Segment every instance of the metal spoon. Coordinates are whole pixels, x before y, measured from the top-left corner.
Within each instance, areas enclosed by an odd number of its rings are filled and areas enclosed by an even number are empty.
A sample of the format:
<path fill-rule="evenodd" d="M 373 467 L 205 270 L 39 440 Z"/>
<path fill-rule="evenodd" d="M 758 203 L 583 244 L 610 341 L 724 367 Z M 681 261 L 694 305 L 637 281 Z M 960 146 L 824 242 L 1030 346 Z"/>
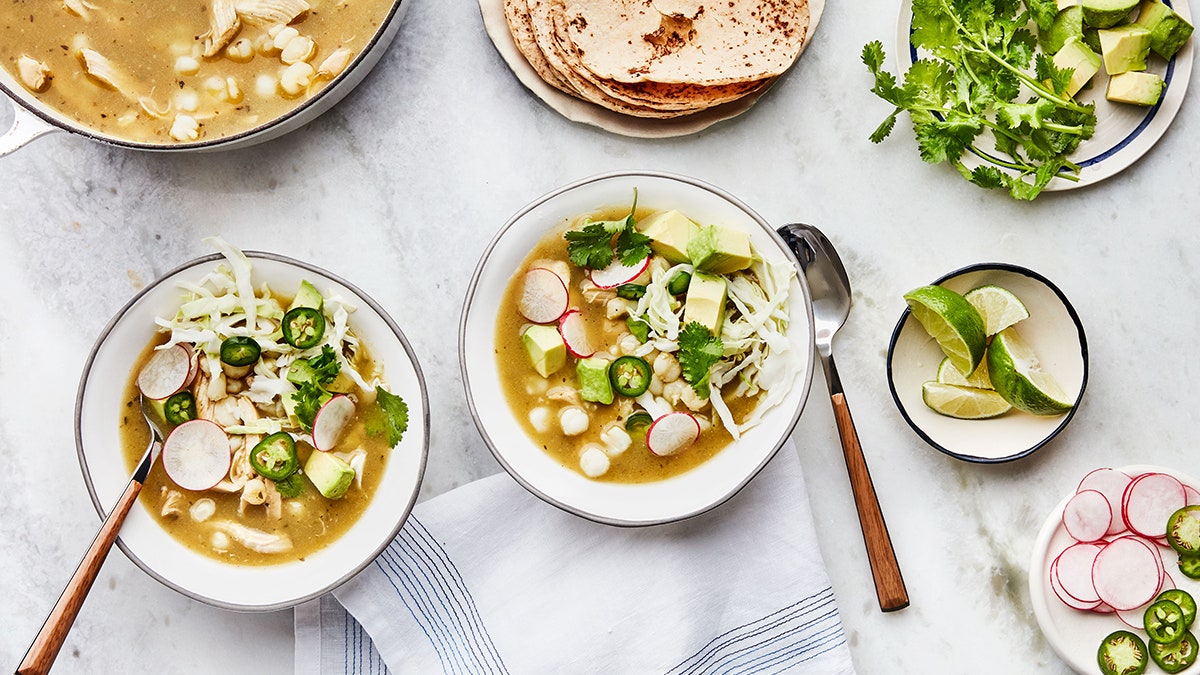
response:
<path fill-rule="evenodd" d="M 60 596 L 16 671 L 18 675 L 44 674 L 50 670 L 81 607 L 96 578 L 103 563 L 117 536 L 124 521 L 142 488 L 151 467 L 161 451 L 164 435 L 157 412 L 143 396 L 141 402 L 142 412 L 151 430 L 151 440 L 122 495 L 104 520 L 99 531 L 84 555 L 63 592 Z"/>
<path fill-rule="evenodd" d="M 832 352 L 832 338 L 848 318 L 852 300 L 849 280 L 843 264 L 830 241 L 815 227 L 804 224 L 788 224 L 777 231 L 795 254 L 808 281 L 812 296 L 816 347 L 826 375 L 845 459 L 881 610 L 887 612 L 902 609 L 909 605 L 909 599 L 892 545 L 835 365 Z"/>

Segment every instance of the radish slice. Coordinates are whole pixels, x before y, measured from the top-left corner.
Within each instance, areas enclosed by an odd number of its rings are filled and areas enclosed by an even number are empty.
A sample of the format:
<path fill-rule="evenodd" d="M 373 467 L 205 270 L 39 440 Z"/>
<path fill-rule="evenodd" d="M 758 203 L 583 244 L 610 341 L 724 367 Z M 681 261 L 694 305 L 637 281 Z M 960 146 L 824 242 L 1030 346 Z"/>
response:
<path fill-rule="evenodd" d="M 312 437 L 314 447 L 320 451 L 328 451 L 335 447 L 340 439 L 343 431 L 355 413 L 355 405 L 349 397 L 344 395 L 336 395 L 321 406 L 314 417 Z"/>
<path fill-rule="evenodd" d="M 1113 535 L 1120 533 L 1126 529 L 1123 517 L 1119 517 L 1122 513 L 1122 497 L 1126 488 L 1132 480 L 1128 474 L 1112 468 L 1099 468 L 1084 476 L 1076 491 L 1094 490 L 1105 496 L 1109 502 L 1111 518 L 1111 524 L 1106 534 Z"/>
<path fill-rule="evenodd" d="M 1134 609 L 1152 600 L 1159 592 L 1163 576 L 1158 565 L 1156 551 L 1137 537 L 1123 537 L 1110 542 L 1097 554 L 1092 570 L 1092 583 L 1099 599 L 1119 612 Z"/>
<path fill-rule="evenodd" d="M 535 323 L 551 323 L 559 319 L 568 308 L 569 294 L 565 283 L 559 275 L 547 268 L 531 268 L 526 274 L 521 296 L 518 301 L 518 311 L 528 320 Z"/>
<path fill-rule="evenodd" d="M 1123 498 L 1124 504 L 1124 519 L 1129 529 L 1148 538 L 1154 539 L 1165 535 L 1168 520 L 1172 513 L 1186 505 L 1187 500 L 1183 485 L 1175 477 L 1162 473 L 1147 473 L 1135 477 L 1125 491 Z"/>
<path fill-rule="evenodd" d="M 164 349 L 156 350 L 138 376 L 137 385 L 142 394 L 151 399 L 160 400 L 167 398 L 183 389 L 193 375 L 192 355 L 190 349 L 180 344 Z"/>
<path fill-rule="evenodd" d="M 1184 487 L 1187 500 L 1187 505 L 1200 505 L 1200 491 L 1198 491 L 1194 488 L 1186 484 Z"/>
<path fill-rule="evenodd" d="M 1104 547 L 1096 544 L 1082 543 L 1069 546 L 1054 561 L 1057 579 L 1062 589 L 1078 603 L 1093 606 L 1101 601 L 1093 585 L 1093 567 L 1096 559 Z"/>
<path fill-rule="evenodd" d="M 1099 607 L 1109 607 L 1098 600 L 1091 603 L 1084 603 L 1075 598 L 1065 591 L 1062 586 L 1057 573 L 1057 567 L 1058 563 L 1057 559 L 1051 564 L 1050 573 L 1050 585 L 1055 594 L 1063 603 L 1072 608 L 1077 610 L 1084 611 L 1090 610 L 1097 611 Z M 1112 611 L 1110 607 L 1108 611 Z"/>
<path fill-rule="evenodd" d="M 168 436 L 163 444 L 162 453 L 163 466 L 168 476 L 182 489 L 194 491 L 204 491 L 212 488 L 228 475 L 231 464 L 231 456 L 229 440 L 223 429 L 213 421 L 197 419 L 180 424 Z"/>
<path fill-rule="evenodd" d="M 581 312 L 575 308 L 564 314 L 559 322 L 559 329 L 567 349 L 575 358 L 590 358 L 595 352 L 588 339 L 586 329 Z"/>
<path fill-rule="evenodd" d="M 690 413 L 678 411 L 664 415 L 651 424 L 647 432 L 647 447 L 655 454 L 659 456 L 668 456 L 673 455 L 692 445 L 698 438 L 701 432 L 699 423 Z"/>
<path fill-rule="evenodd" d="M 606 267 L 600 270 L 591 270 L 590 275 L 591 281 L 598 287 L 605 289 L 613 288 L 631 282 L 644 273 L 648 266 L 650 259 L 648 257 L 630 267 L 623 264 L 616 258 Z"/>
<path fill-rule="evenodd" d="M 1095 490 L 1084 490 L 1071 497 L 1065 506 L 1062 518 L 1063 524 L 1069 535 L 1081 542 L 1094 542 L 1103 538 L 1110 528 L 1113 518 L 1112 510 L 1106 496 Z"/>

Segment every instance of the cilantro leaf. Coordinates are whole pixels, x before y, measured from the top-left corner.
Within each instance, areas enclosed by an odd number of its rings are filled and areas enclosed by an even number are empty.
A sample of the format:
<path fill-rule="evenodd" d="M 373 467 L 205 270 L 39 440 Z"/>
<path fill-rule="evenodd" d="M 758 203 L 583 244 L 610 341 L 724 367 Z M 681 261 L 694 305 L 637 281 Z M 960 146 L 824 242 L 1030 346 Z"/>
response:
<path fill-rule="evenodd" d="M 1077 180 L 1078 169 L 1067 157 L 1095 131 L 1094 106 L 1080 104 L 1065 93 L 1072 71 L 1056 68 L 1048 55 L 1039 51 L 1038 40 L 1030 28 L 1034 23 L 1043 31 L 1050 27 L 1058 10 L 1054 0 L 913 0 L 908 47 L 916 50 L 909 70 L 900 79 L 885 69 L 886 56 L 879 40 L 864 45 L 861 60 L 875 82 L 871 92 L 893 107 L 868 137 L 875 144 L 890 136 L 900 112 L 909 113 L 921 158 L 928 163 L 948 163 L 967 180 L 983 188 L 1005 187 L 1015 199 L 1033 199 L 1054 179 Z M 980 137 L 993 137 L 996 154 L 980 147 Z"/>
<path fill-rule="evenodd" d="M 650 237 L 643 234 L 630 227 L 621 231 L 617 238 L 616 245 L 616 254 L 624 265 L 629 266 L 635 265 L 651 255 Z"/>
<path fill-rule="evenodd" d="M 651 255 L 650 238 L 635 230 L 636 222 L 635 215 L 637 203 L 637 192 L 635 188 L 633 204 L 627 217 L 621 220 L 599 221 L 587 221 L 582 229 L 569 231 L 564 236 L 568 243 L 568 258 L 577 266 L 592 269 L 602 269 L 611 264 L 615 255 L 624 265 L 633 266 Z M 616 235 L 615 249 L 612 235 Z"/>
<path fill-rule="evenodd" d="M 281 480 L 274 481 L 275 488 L 283 498 L 294 498 L 300 496 L 304 489 L 304 484 L 306 481 L 302 478 L 302 474 L 297 472 Z"/>
<path fill-rule="evenodd" d="M 315 382 L 310 380 L 300 384 L 296 392 L 292 393 L 292 398 L 295 403 L 295 414 L 302 427 L 306 431 L 311 431 L 318 409 L 333 396 Z"/>
<path fill-rule="evenodd" d="M 691 385 L 698 396 L 708 398 L 710 394 L 709 380 L 712 367 L 722 358 L 724 347 L 720 338 L 712 335 L 708 329 L 698 322 L 693 321 L 685 325 L 678 335 L 679 350 L 676 356 L 680 364 L 684 381 Z"/>
<path fill-rule="evenodd" d="M 580 267 L 595 269 L 602 269 L 610 264 L 613 258 L 612 233 L 607 230 L 604 223 L 598 222 L 587 223 L 581 230 L 574 230 L 566 232 L 564 236 L 568 243 L 568 256 L 572 263 Z"/>
<path fill-rule="evenodd" d="M 340 365 L 336 357 L 336 353 L 330 345 L 327 344 L 322 347 L 322 353 L 307 360 L 318 384 L 323 385 L 333 381 L 340 371 Z"/>
<path fill-rule="evenodd" d="M 367 433 L 373 436 L 381 435 L 386 433 L 389 445 L 394 447 L 401 439 L 408 426 L 408 406 L 400 396 L 392 394 L 381 387 L 376 387 L 376 405 L 368 410 L 365 416 L 364 423 Z"/>

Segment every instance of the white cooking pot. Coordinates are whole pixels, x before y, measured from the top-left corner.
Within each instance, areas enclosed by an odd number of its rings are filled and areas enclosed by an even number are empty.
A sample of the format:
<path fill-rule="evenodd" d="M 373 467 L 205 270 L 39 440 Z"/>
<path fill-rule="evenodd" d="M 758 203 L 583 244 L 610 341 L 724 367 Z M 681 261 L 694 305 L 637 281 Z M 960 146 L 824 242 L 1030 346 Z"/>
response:
<path fill-rule="evenodd" d="M 71 132 L 95 141 L 131 149 L 159 152 L 206 152 L 248 147 L 286 134 L 313 120 L 330 108 L 358 85 L 380 59 L 397 32 L 408 0 L 394 0 L 377 32 L 343 72 L 313 96 L 285 113 L 237 134 L 187 143 L 155 144 L 128 140 L 101 132 L 81 124 L 43 103 L 27 90 L 6 70 L 0 68 L 0 89 L 13 104 L 14 118 L 8 130 L 0 136 L 0 158 L 10 154 L 43 135 L 60 131 Z"/>

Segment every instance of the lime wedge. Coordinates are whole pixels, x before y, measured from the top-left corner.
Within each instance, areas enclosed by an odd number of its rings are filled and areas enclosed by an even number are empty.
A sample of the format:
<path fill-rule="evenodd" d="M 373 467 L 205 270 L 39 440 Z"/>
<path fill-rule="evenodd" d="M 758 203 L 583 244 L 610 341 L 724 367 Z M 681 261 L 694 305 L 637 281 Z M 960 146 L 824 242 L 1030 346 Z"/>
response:
<path fill-rule="evenodd" d="M 1009 411 L 1013 407 L 995 391 L 971 387 L 930 381 L 924 383 L 922 393 L 925 404 L 939 414 L 962 419 L 983 419 L 997 416 Z"/>
<path fill-rule="evenodd" d="M 1058 415 L 1066 412 L 1073 407 L 1067 394 L 1052 376 L 1043 370 L 1035 354 L 1021 338 L 1014 328 L 1008 328 L 995 335 L 988 351 L 988 364 L 991 380 L 997 392 L 1014 407 L 1036 415 Z"/>
<path fill-rule="evenodd" d="M 986 285 L 971 290 L 964 294 L 964 298 L 973 305 L 980 314 L 984 322 L 986 336 L 991 336 L 1025 319 L 1029 318 L 1030 314 L 1024 304 L 1010 291 L 995 285 Z"/>
<path fill-rule="evenodd" d="M 950 359 L 946 356 L 939 365 L 937 372 L 937 383 L 972 387 L 990 390 L 994 389 L 989 378 L 986 359 L 983 360 L 971 375 L 965 376 L 954 366 Z"/>
<path fill-rule="evenodd" d="M 912 314 L 938 344 L 960 373 L 972 373 L 984 357 L 986 346 L 986 337 L 983 321 L 978 311 L 958 293 L 936 285 L 915 289 L 904 296 Z"/>

